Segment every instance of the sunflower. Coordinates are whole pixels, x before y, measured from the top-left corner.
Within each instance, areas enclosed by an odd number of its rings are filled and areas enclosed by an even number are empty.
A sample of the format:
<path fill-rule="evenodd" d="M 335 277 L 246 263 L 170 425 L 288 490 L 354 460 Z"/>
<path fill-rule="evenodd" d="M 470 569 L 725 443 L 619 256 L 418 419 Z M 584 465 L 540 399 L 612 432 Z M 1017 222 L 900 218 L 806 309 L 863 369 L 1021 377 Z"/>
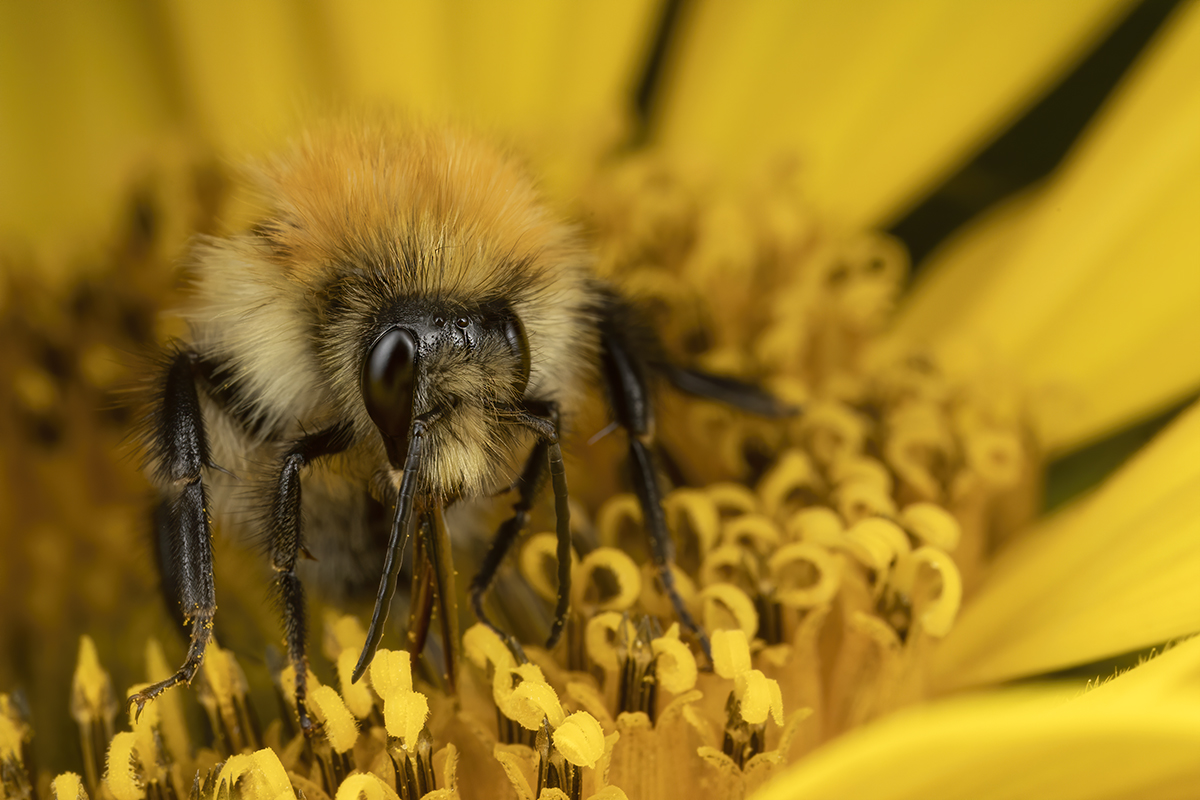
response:
<path fill-rule="evenodd" d="M 0 123 L 3 361 L 0 660 L 0 694 L 0 797 L 236 795 L 286 797 L 749 797 L 1192 797 L 1200 784 L 1200 638 L 1200 488 L 1200 304 L 1200 92 L 1200 8 L 1194 3 L 967 4 L 930 0 L 908 3 L 338 4 L 7 6 L 0 10 Z M 278 627 L 259 592 L 261 566 L 218 541 L 218 640 L 193 688 L 166 695 L 135 722 L 120 709 L 130 685 L 169 673 L 175 648 L 143 540 L 142 483 L 121 442 L 128 414 L 110 401 L 132 352 L 171 332 L 156 311 L 177 296 L 172 270 L 190 231 L 214 231 L 246 212 L 230 204 L 228 158 L 265 149 L 308 112 L 364 104 L 402 105 L 421 115 L 461 117 L 524 146 L 552 194 L 587 227 L 601 271 L 662 312 L 664 341 L 677 357 L 766 383 L 805 413 L 771 426 L 696 402 L 668 398 L 663 437 L 679 483 L 664 504 L 679 545 L 679 584 L 714 639 L 711 663 L 686 641 L 642 559 L 637 504 L 614 483 L 610 438 L 577 447 L 570 471 L 586 551 L 574 566 L 573 616 L 562 648 L 516 654 L 480 627 L 465 632 L 462 686 L 450 697 L 402 652 L 381 651 L 363 685 L 345 680 L 364 635 L 357 617 L 326 609 L 312 697 L 322 734 L 305 740 L 286 705 L 292 676 L 261 654 Z M 1109 45 L 1141 26 L 1158 31 L 1059 164 L 1017 193 L 987 185 L 989 157 L 1046 143 L 1022 133 L 1036 115 L 1079 96 L 1050 85 L 1107 34 Z M 498 615 L 525 640 L 535 640 L 553 590 L 552 545 L 532 534 L 507 576 Z M 1097 461 L 1157 434 L 1098 485 Z"/>

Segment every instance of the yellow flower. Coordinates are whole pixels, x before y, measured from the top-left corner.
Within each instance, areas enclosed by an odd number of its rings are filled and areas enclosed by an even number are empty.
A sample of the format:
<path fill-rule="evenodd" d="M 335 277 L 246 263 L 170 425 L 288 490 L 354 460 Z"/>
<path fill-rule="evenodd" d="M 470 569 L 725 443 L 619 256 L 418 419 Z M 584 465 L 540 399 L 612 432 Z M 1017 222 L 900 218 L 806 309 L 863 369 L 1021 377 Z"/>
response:
<path fill-rule="evenodd" d="M 150 786 L 187 792 L 199 772 L 202 795 L 401 797 L 532 795 L 613 798 L 695 793 L 758 797 L 1188 796 L 1200 782 L 1200 639 L 1189 640 L 1097 687 L 1011 683 L 1200 633 L 1200 407 L 1193 406 L 1096 492 L 1029 526 L 1039 457 L 1068 452 L 1195 394 L 1200 382 L 1200 238 L 1193 233 L 1200 196 L 1200 6 L 1185 2 L 1051 178 L 992 211 L 937 252 L 893 316 L 907 262 L 894 241 L 862 231 L 889 226 L 1048 85 L 1127 5 L 1110 0 L 1026 5 L 938 0 L 888 4 L 559 4 L 529 0 L 507 5 L 222 3 L 0 9 L 0 233 L 6 241 L 0 297 L 6 346 L 0 435 L 7 471 L 0 493 L 5 610 L 0 612 L 0 689 L 28 682 L 33 721 L 21 699 L 0 694 L 0 797 L 45 791 L 141 798 Z M 666 344 L 714 369 L 764 378 L 806 412 L 787 426 L 763 426 L 699 404 L 673 404 L 664 438 L 695 485 L 670 494 L 665 509 L 680 546 L 680 590 L 713 635 L 714 672 L 702 671 L 677 626 L 662 632 L 644 613 L 673 618 L 650 572 L 638 565 L 638 505 L 606 485 L 605 441 L 589 452 L 578 494 L 602 546 L 580 557 L 568 640 L 560 652 L 516 654 L 479 627 L 465 633 L 466 676 L 457 701 L 412 678 L 405 653 L 380 651 L 367 688 L 344 680 L 363 635 L 352 619 L 327 619 L 324 647 L 331 684 L 308 678 L 324 737 L 306 744 L 286 715 L 259 731 L 251 683 L 231 652 L 253 659 L 276 623 L 242 587 L 262 584 L 251 562 L 218 553 L 221 649 L 212 647 L 196 687 L 164 696 L 140 720 L 116 721 L 124 684 L 170 671 L 155 644 L 144 675 L 129 656 L 166 623 L 155 605 L 149 554 L 130 549 L 141 529 L 135 468 L 114 459 L 121 423 L 96 410 L 122 375 L 116 350 L 142 346 L 156 328 L 149 307 L 172 292 L 165 264 L 179 252 L 186 229 L 212 230 L 224 174 L 205 159 L 265 147 L 302 115 L 296 108 L 382 101 L 505 130 L 535 152 L 550 190 L 575 205 L 594 232 L 601 270 L 669 310 Z M 625 107 L 642 53 L 664 19 L 673 23 L 644 129 Z M 84 760 L 66 763 L 68 642 L 86 630 L 70 699 Z M 535 535 L 520 557 L 527 583 L 544 596 L 549 550 Z M 133 181 L 144 181 L 128 232 L 107 232 Z M 202 705 L 212 738 L 189 732 L 181 706 Z M 26 774 L 31 746 L 44 756 L 57 778 Z M 100 662 L 118 670 L 117 692 Z"/>

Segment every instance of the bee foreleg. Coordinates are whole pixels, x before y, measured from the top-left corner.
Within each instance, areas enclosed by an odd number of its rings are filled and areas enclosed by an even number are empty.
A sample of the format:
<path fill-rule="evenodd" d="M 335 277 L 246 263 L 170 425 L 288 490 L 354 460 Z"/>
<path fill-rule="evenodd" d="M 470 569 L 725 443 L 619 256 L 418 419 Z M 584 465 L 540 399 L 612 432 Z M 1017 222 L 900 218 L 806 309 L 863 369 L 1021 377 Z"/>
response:
<path fill-rule="evenodd" d="M 295 696 L 300 725 L 307 734 L 312 727 L 306 708 L 307 673 L 306 638 L 307 633 L 306 610 L 302 584 L 295 573 L 296 560 L 303 549 L 301 471 L 318 458 L 342 452 L 351 444 L 350 427 L 339 425 L 301 438 L 291 443 L 280 462 L 274 485 L 266 524 L 273 568 L 276 572 L 275 586 L 282 608 L 288 657 L 295 673 Z"/>
<path fill-rule="evenodd" d="M 190 683 L 202 663 L 205 649 L 212 636 L 212 623 L 216 608 L 212 563 L 211 528 L 201 470 L 209 464 L 209 446 L 204 427 L 195 374 L 196 356 L 188 350 L 179 350 L 165 362 L 155 405 L 148 417 L 146 435 L 149 460 L 165 498 L 155 521 L 161 526 L 156 534 L 163 561 L 171 565 L 166 576 L 180 604 L 185 622 L 191 622 L 189 649 L 184 662 L 172 676 L 129 697 L 129 702 L 137 705 L 139 715 L 145 704 L 173 685 Z"/>

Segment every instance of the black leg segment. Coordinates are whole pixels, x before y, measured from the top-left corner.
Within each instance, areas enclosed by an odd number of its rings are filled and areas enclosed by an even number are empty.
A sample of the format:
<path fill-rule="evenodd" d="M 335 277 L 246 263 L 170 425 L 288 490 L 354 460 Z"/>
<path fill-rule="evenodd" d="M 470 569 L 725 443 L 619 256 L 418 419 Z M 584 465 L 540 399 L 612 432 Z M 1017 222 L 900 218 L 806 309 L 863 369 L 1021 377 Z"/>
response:
<path fill-rule="evenodd" d="M 484 597 L 495 578 L 501 563 L 528 523 L 530 511 L 545 479 L 548 460 L 548 445 L 540 440 L 534 447 L 516 484 L 518 497 L 513 506 L 513 515 L 502 523 L 484 558 L 479 571 L 470 584 L 470 598 L 476 618 L 502 638 L 507 639 L 508 635 L 494 624 L 488 617 L 484 608 Z"/>
<path fill-rule="evenodd" d="M 633 313 L 627 309 L 623 313 L 607 315 L 600 325 L 603 375 L 607 385 L 611 405 L 617 422 L 629 433 L 631 479 L 641 507 L 654 561 L 665 591 L 682 623 L 697 635 L 706 654 L 712 654 L 708 638 L 692 617 L 678 592 L 671 569 L 674 561 L 674 548 L 663 511 L 656 467 L 648 445 L 654 441 L 654 421 L 652 399 L 648 378 L 649 366 L 647 356 L 657 359 L 657 350 L 652 344 L 644 357 L 637 350 L 638 344 L 631 332 L 645 331 L 637 326 L 629 327 L 618 324 L 620 319 L 628 317 Z"/>
<path fill-rule="evenodd" d="M 350 426 L 343 424 L 305 436 L 293 442 L 281 460 L 272 490 L 266 526 L 273 568 L 276 572 L 275 587 L 283 615 L 288 656 L 295 673 L 295 696 L 301 727 L 307 732 L 312 728 L 306 707 L 307 671 L 306 642 L 307 630 L 306 610 L 302 584 L 295 573 L 296 560 L 303 549 L 301 471 L 316 459 L 344 451 L 352 441 Z"/>
<path fill-rule="evenodd" d="M 517 411 L 516 420 L 535 433 L 544 446 L 555 502 L 558 578 L 557 598 L 554 619 L 546 645 L 549 649 L 556 645 L 564 630 L 569 610 L 571 578 L 571 542 L 569 496 L 560 441 L 560 422 L 557 404 L 552 402 L 529 404 L 528 409 Z"/>
<path fill-rule="evenodd" d="M 185 623 L 191 622 L 189 649 L 184 662 L 172 676 L 131 696 L 129 702 L 137 705 L 139 714 L 145 703 L 178 683 L 190 683 L 201 664 L 205 649 L 212 636 L 212 621 L 216 606 L 212 566 L 211 526 L 207 511 L 207 501 L 201 470 L 210 464 L 208 440 L 205 433 L 195 375 L 196 356 L 188 351 L 178 351 L 164 364 L 155 406 L 150 413 L 144 434 L 152 473 L 157 479 L 164 498 L 156 517 L 161 526 L 157 532 L 160 561 L 170 563 L 171 569 L 165 576 L 173 586 Z"/>

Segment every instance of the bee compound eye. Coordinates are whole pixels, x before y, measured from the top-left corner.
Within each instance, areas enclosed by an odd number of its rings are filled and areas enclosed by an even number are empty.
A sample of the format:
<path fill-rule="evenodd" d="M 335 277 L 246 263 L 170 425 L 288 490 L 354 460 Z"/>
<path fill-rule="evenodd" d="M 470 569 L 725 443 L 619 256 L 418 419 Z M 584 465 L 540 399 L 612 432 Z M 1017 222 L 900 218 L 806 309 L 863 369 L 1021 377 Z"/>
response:
<path fill-rule="evenodd" d="M 361 390 L 368 414 L 385 437 L 406 438 L 412 419 L 417 346 L 415 336 L 405 328 L 392 328 L 385 332 L 372 344 L 363 365 L 361 377 Z"/>
<path fill-rule="evenodd" d="M 528 384 L 531 371 L 531 355 L 529 343 L 523 326 L 519 318 L 515 314 L 511 313 L 504 317 L 503 331 L 506 339 L 514 354 L 520 358 L 517 376 L 517 389 L 519 394 L 523 394 Z"/>

